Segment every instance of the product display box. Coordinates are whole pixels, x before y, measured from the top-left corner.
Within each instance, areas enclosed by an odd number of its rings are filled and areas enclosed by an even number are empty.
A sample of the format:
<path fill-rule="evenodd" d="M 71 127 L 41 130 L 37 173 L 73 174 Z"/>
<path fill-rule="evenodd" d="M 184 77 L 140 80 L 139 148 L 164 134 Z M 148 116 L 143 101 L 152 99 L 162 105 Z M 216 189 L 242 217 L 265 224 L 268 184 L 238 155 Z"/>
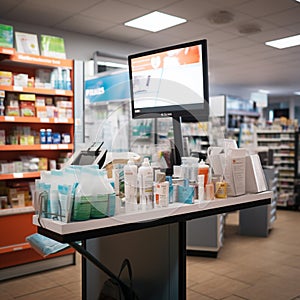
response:
<path fill-rule="evenodd" d="M 13 35 L 13 26 L 2 24 L 0 24 L 0 47 L 14 48 L 13 47 L 14 42 Z"/>
<path fill-rule="evenodd" d="M 17 51 L 23 53 L 39 55 L 40 54 L 39 51 L 38 39 L 36 34 L 25 33 L 21 32 L 15 32 L 16 43 Z"/>
<path fill-rule="evenodd" d="M 54 57 L 64 59 L 66 58 L 66 54 L 65 50 L 64 39 L 60 37 L 46 35 L 42 35 L 40 36 L 41 54 L 44 56 Z"/>

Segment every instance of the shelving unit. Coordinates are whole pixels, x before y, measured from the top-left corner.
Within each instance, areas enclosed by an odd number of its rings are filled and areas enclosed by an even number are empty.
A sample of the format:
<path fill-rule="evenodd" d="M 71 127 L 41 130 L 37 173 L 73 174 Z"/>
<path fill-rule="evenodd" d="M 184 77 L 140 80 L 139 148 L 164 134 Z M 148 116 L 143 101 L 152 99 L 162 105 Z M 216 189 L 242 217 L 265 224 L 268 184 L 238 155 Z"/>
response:
<path fill-rule="evenodd" d="M 69 118 L 61 117 L 46 117 L 3 115 L 0 118 L 0 130 L 5 133 L 5 144 L 0 144 L 0 149 L 1 163 L 5 161 L 9 163 L 16 161 L 21 161 L 20 158 L 25 156 L 41 158 L 47 158 L 47 160 L 58 160 L 60 156 L 73 151 L 74 127 L 74 117 Z M 0 237 L 0 280 L 3 280 L 64 265 L 75 263 L 74 251 L 69 249 L 58 254 L 47 257 L 52 259 L 45 259 L 34 251 L 26 241 L 25 237 L 37 232 L 37 227 L 32 225 L 32 218 L 34 210 L 27 201 L 24 208 L 22 204 L 17 206 L 13 205 L 12 208 L 4 208 L 0 210 L 0 225 L 2 229 Z M 71 83 L 73 89 L 73 60 L 54 58 L 28 54 L 18 53 L 14 49 L 4 48 L 0 48 L 0 70 L 17 74 L 19 73 L 26 74 L 30 77 L 34 77 L 37 69 L 52 70 L 59 68 L 69 69 L 71 76 Z M 13 142 L 6 139 L 9 133 L 14 127 L 23 128 L 30 128 L 34 132 L 39 133 L 40 129 L 52 128 L 52 132 L 63 133 L 70 135 L 70 143 L 46 144 L 41 144 L 36 136 L 32 142 L 25 142 L 17 139 Z M 31 182 L 40 177 L 40 172 L 42 169 L 31 171 L 24 169 L 22 164 L 21 170 L 14 170 L 11 173 L 4 169 L 0 175 L 0 195 L 6 196 L 10 205 L 9 191 L 23 183 L 28 185 Z M 36 96 L 61 97 L 67 101 L 71 102 L 71 107 L 73 107 L 74 97 L 73 90 L 53 89 L 30 86 L 17 86 L 12 83 L 12 85 L 0 85 L 0 90 L 5 92 L 6 95 L 10 93 L 18 94 L 35 94 Z M 42 170 L 49 170 L 49 166 L 45 165 Z"/>
<path fill-rule="evenodd" d="M 277 206 L 282 206 L 286 207 L 294 205 L 295 197 L 295 131 L 291 130 L 281 131 L 283 130 L 266 130 L 259 129 L 257 132 L 257 136 L 258 146 L 266 146 L 274 151 L 274 165 L 278 171 L 278 180 L 277 189 L 278 195 Z"/>

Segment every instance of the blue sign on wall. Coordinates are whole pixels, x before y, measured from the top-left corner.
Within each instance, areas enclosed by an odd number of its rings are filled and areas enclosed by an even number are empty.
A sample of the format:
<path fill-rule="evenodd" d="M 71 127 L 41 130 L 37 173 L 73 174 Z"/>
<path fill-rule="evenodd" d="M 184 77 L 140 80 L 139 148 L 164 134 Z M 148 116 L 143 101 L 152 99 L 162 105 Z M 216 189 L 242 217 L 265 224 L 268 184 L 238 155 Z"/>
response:
<path fill-rule="evenodd" d="M 85 81 L 85 98 L 88 103 L 95 103 L 105 101 L 120 100 L 125 99 L 129 99 L 130 95 L 130 90 L 128 70 L 123 72 L 120 72 L 104 76 L 91 79 Z"/>

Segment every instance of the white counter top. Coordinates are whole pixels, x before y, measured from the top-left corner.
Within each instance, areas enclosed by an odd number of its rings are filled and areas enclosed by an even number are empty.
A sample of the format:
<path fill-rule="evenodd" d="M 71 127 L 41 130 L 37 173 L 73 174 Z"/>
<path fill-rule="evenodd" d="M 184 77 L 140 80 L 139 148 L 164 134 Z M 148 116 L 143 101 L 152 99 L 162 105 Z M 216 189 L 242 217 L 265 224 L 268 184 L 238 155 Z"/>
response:
<path fill-rule="evenodd" d="M 245 203 L 250 203 L 256 201 L 268 199 L 272 197 L 272 191 L 267 191 L 256 194 L 248 194 L 240 196 L 223 199 L 219 199 L 207 201 L 197 201 L 193 204 L 174 203 L 165 208 L 157 208 L 149 210 L 116 215 L 115 216 L 101 219 L 94 219 L 85 221 L 66 223 L 63 222 L 45 218 L 41 218 L 39 223 L 37 215 L 33 216 L 33 224 L 42 227 L 59 235 L 63 235 L 99 229 L 106 228 L 128 224 L 147 222 L 170 217 L 196 213 L 200 211 L 206 211 L 233 206 Z"/>

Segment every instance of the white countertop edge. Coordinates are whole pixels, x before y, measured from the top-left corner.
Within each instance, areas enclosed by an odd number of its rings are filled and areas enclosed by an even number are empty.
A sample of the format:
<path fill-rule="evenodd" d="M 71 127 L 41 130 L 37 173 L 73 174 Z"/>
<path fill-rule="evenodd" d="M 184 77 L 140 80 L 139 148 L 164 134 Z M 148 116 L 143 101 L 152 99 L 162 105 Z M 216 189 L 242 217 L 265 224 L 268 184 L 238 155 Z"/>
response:
<path fill-rule="evenodd" d="M 273 192 L 269 191 L 255 194 L 249 194 L 221 199 L 198 201 L 193 204 L 174 203 L 165 208 L 157 208 L 149 210 L 116 215 L 115 216 L 101 219 L 94 219 L 85 221 L 66 223 L 45 218 L 41 218 L 40 220 L 42 227 L 61 235 L 79 232 L 122 225 L 130 223 L 134 223 L 151 221 L 169 216 L 173 216 L 218 208 L 260 200 L 271 198 Z M 33 222 L 34 225 L 40 226 L 37 215 L 33 215 Z"/>

